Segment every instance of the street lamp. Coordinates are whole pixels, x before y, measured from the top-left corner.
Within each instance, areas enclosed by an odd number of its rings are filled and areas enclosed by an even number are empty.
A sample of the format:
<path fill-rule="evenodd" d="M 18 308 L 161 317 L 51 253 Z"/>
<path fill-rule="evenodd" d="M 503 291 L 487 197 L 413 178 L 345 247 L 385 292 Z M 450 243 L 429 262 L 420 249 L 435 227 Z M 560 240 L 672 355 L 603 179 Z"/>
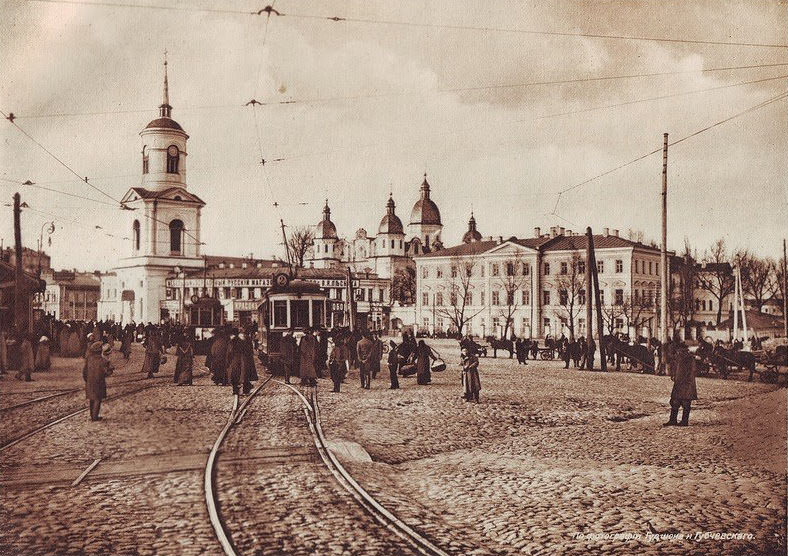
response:
<path fill-rule="evenodd" d="M 43 247 L 43 235 L 45 227 L 49 236 L 48 240 L 48 244 L 51 245 L 51 236 L 55 230 L 55 226 L 54 221 L 46 221 L 42 226 L 40 231 L 39 242 L 38 272 L 38 276 L 40 279 L 41 271 L 41 263 Z"/>

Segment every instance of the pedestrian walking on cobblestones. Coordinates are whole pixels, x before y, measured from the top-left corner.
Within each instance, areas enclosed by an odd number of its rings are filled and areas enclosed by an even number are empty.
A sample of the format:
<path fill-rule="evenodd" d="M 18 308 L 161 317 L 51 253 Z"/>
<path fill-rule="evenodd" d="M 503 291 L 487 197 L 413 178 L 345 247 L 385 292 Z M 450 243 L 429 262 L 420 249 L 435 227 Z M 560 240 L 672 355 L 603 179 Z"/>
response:
<path fill-rule="evenodd" d="M 390 347 L 388 357 L 388 365 L 390 377 L 390 389 L 399 389 L 398 374 L 398 370 L 400 362 L 400 357 L 397 345 L 392 339 L 390 342 Z"/>
<path fill-rule="evenodd" d="M 99 415 L 102 400 L 107 397 L 106 388 L 106 377 L 111 376 L 113 369 L 112 365 L 106 358 L 102 356 L 102 346 L 101 342 L 94 342 L 88 349 L 88 356 L 85 361 L 83 369 L 83 378 L 85 382 L 86 396 L 89 401 L 90 415 L 91 421 L 97 421 L 101 419 Z"/>
<path fill-rule="evenodd" d="M 361 388 L 370 389 L 371 383 L 372 361 L 374 354 L 374 344 L 370 339 L 368 333 L 365 333 L 356 346 L 357 355 L 358 357 Z"/>
<path fill-rule="evenodd" d="M 16 379 L 28 382 L 32 381 L 31 374 L 34 367 L 34 355 L 32 345 L 32 341 L 29 334 L 20 333 L 18 337 L 19 350 L 19 357 L 20 367 L 16 375 Z"/>
<path fill-rule="evenodd" d="M 133 336 L 134 332 L 127 327 L 122 333 L 121 347 L 120 350 L 123 355 L 124 359 L 127 360 L 130 358 L 131 349 L 131 345 L 133 341 Z"/>
<path fill-rule="evenodd" d="M 417 367 L 417 384 L 422 385 L 426 385 L 431 383 L 431 362 L 436 359 L 430 347 L 426 344 L 424 340 L 419 340 L 418 344 L 416 365 Z"/>
<path fill-rule="evenodd" d="M 181 340 L 177 350 L 177 356 L 174 380 L 177 385 L 192 385 L 193 377 L 193 343 L 187 334 Z"/>
<path fill-rule="evenodd" d="M 50 345 L 49 340 L 47 336 L 41 336 L 35 356 L 35 371 L 47 371 L 51 368 Z"/>
<path fill-rule="evenodd" d="M 462 381 L 464 393 L 463 397 L 468 402 L 473 401 L 479 404 L 479 395 L 481 388 L 478 368 L 479 362 L 478 357 L 466 349 L 462 349 L 462 365 L 463 369 L 462 376 Z"/>
<path fill-rule="evenodd" d="M 283 335 L 281 344 L 282 362 L 285 380 L 285 384 L 290 384 L 290 378 L 294 371 L 297 359 L 298 346 L 290 330 Z"/>
<path fill-rule="evenodd" d="M 347 368 L 347 357 L 344 349 L 344 340 L 340 337 L 334 342 L 329 339 L 329 350 L 328 365 L 333 386 L 333 392 L 339 393 L 342 380 Z"/>
<path fill-rule="evenodd" d="M 210 368 L 212 380 L 215 384 L 224 386 L 228 385 L 226 372 L 227 360 L 227 351 L 229 339 L 225 328 L 219 328 L 213 336 L 209 352 L 210 362 L 209 368 Z"/>
<path fill-rule="evenodd" d="M 158 372 L 161 362 L 161 357 L 164 351 L 158 332 L 154 329 L 150 328 L 146 339 L 143 344 L 145 348 L 145 358 L 143 364 L 142 372 L 147 373 L 147 378 L 153 378 L 154 374 Z"/>
<path fill-rule="evenodd" d="M 383 354 L 383 343 L 379 336 L 376 334 L 372 336 L 373 348 L 373 352 L 372 359 L 371 376 L 373 379 L 376 378 L 381 369 L 381 362 Z"/>
<path fill-rule="evenodd" d="M 312 328 L 307 328 L 304 335 L 301 339 L 299 346 L 299 370 L 302 386 L 316 386 L 317 372 L 315 361 L 318 345 Z"/>
<path fill-rule="evenodd" d="M 673 351 L 672 357 L 667 361 L 670 374 L 673 384 L 670 401 L 671 411 L 669 420 L 664 426 L 678 425 L 687 427 L 691 408 L 691 401 L 697 400 L 696 375 L 696 361 L 694 357 L 688 350 L 685 344 L 679 343 Z M 677 422 L 679 408 L 682 408 L 682 417 L 681 422 Z"/>

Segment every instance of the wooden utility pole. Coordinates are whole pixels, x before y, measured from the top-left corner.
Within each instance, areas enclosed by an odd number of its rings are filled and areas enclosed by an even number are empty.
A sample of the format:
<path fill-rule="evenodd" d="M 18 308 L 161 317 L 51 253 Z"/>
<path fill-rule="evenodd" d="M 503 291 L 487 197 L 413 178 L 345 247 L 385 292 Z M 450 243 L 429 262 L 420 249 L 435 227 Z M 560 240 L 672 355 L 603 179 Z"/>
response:
<path fill-rule="evenodd" d="M 23 281 L 24 277 L 23 272 L 21 228 L 21 198 L 18 192 L 13 195 L 14 205 L 14 224 L 15 246 L 15 290 L 14 313 L 14 320 L 15 326 L 18 332 L 28 332 L 29 302 Z"/>
<path fill-rule="evenodd" d="M 587 366 L 588 370 L 593 370 L 593 353 L 590 348 L 590 341 L 593 336 L 593 332 L 592 321 L 593 317 L 592 308 L 593 293 L 592 284 L 593 260 L 593 253 L 592 248 L 593 242 L 592 229 L 587 226 L 586 234 L 587 238 L 586 259 L 586 278 L 585 282 L 586 296 L 586 338 Z"/>
<path fill-rule="evenodd" d="M 594 291 L 594 298 L 596 307 L 597 329 L 597 335 L 601 361 L 601 370 L 606 372 L 606 349 L 603 338 L 603 324 L 601 304 L 601 297 L 599 285 L 598 272 L 595 256 L 595 250 L 593 242 L 593 234 L 589 235 L 590 250 L 592 261 L 590 268 L 592 275 Z"/>
<path fill-rule="evenodd" d="M 783 309 L 784 331 L 784 336 L 788 339 L 788 292 L 786 271 L 788 268 L 788 256 L 786 253 L 786 241 L 784 238 L 783 243 Z"/>
<path fill-rule="evenodd" d="M 660 342 L 663 350 L 669 339 L 668 334 L 668 273 L 667 250 L 667 172 L 668 150 L 668 133 L 663 133 L 663 160 L 661 201 L 662 205 L 662 219 L 660 265 Z M 664 366 L 665 357 L 660 357 L 660 365 Z M 661 374 L 663 369 L 659 369 Z"/>
<path fill-rule="evenodd" d="M 280 217 L 281 230 L 282 230 L 284 245 L 285 246 L 288 265 L 290 277 L 292 278 L 294 277 L 293 273 L 293 269 L 287 237 L 285 231 L 285 226 L 283 221 Z"/>
<path fill-rule="evenodd" d="M 352 283 L 352 273 L 349 265 L 346 269 L 347 291 L 347 303 L 348 325 L 351 332 L 355 332 L 355 322 L 354 299 L 354 293 Z"/>

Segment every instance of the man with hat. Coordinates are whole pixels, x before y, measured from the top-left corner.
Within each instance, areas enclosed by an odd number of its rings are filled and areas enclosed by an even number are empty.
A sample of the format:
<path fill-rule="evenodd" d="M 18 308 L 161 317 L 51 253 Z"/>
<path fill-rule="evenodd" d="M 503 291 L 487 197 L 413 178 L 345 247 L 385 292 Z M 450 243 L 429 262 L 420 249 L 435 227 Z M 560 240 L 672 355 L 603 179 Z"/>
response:
<path fill-rule="evenodd" d="M 91 422 L 100 420 L 99 414 L 102 400 L 106 398 L 106 377 L 111 375 L 113 371 L 113 367 L 109 361 L 102 352 L 102 344 L 99 340 L 89 346 L 83 370 L 83 378 L 85 382 L 86 397 L 89 401 L 90 413 Z M 107 345 L 104 350 L 108 356 L 110 350 L 109 345 Z"/>
<path fill-rule="evenodd" d="M 668 350 L 672 355 L 668 360 L 669 373 L 673 383 L 670 401 L 671 411 L 669 421 L 663 426 L 688 426 L 688 422 L 692 400 L 697 400 L 696 377 L 696 361 L 683 342 L 678 342 L 673 350 Z M 681 422 L 676 422 L 680 406 L 683 410 Z"/>

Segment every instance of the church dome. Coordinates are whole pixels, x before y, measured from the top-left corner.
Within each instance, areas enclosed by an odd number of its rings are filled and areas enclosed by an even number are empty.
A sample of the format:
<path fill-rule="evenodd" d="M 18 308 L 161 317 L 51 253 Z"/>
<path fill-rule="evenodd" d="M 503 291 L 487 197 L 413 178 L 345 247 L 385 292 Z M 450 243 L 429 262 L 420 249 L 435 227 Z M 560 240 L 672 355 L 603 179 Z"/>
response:
<path fill-rule="evenodd" d="M 430 187 L 425 174 L 421 189 L 421 198 L 415 204 L 411 213 L 410 223 L 413 224 L 441 225 L 441 221 L 440 212 L 436 204 L 429 197 L 430 191 Z"/>
<path fill-rule="evenodd" d="M 323 211 L 323 219 L 317 224 L 316 237 L 322 239 L 338 239 L 338 236 L 335 224 L 330 220 L 330 210 L 327 200 Z"/>
<path fill-rule="evenodd" d="M 462 242 L 467 244 L 474 242 L 481 241 L 482 237 L 481 233 L 476 229 L 476 221 L 472 212 L 468 225 L 469 223 L 468 231 L 464 234 L 462 238 Z"/>
<path fill-rule="evenodd" d="M 154 128 L 161 129 L 171 129 L 183 132 L 183 128 L 174 120 L 168 117 L 161 117 L 152 121 L 147 125 L 145 129 L 150 129 Z"/>
<path fill-rule="evenodd" d="M 379 234 L 404 234 L 403 224 L 400 219 L 395 213 L 395 204 L 391 195 L 387 203 L 387 213 L 383 217 L 380 223 L 378 231 Z"/>

